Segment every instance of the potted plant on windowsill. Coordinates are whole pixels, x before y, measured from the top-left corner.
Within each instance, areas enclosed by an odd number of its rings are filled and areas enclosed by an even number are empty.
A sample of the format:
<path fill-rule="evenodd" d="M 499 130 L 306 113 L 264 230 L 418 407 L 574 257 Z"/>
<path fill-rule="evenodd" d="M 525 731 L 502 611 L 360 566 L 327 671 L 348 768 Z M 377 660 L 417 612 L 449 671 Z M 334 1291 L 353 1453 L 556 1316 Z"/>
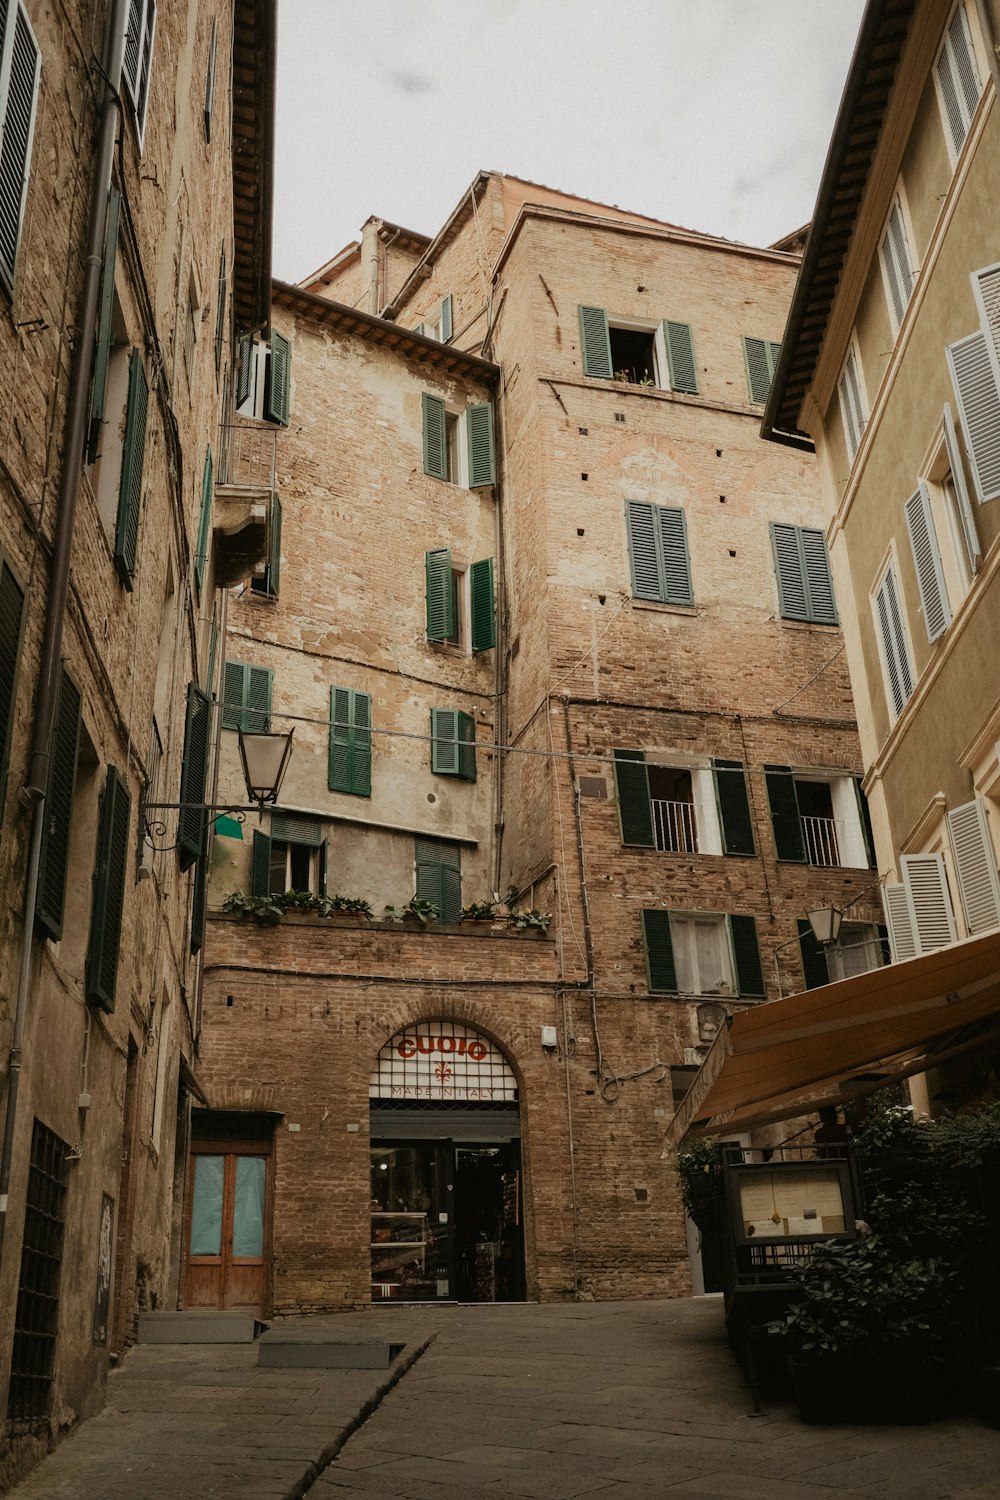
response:
<path fill-rule="evenodd" d="M 481 902 L 474 902 L 462 908 L 460 915 L 460 922 L 492 926 L 499 916 L 497 903 L 492 900 Z"/>
<path fill-rule="evenodd" d="M 542 912 L 536 909 L 527 910 L 512 905 L 507 911 L 505 920 L 508 925 L 518 930 L 534 929 L 545 933 L 552 920 L 551 914 Z"/>
<path fill-rule="evenodd" d="M 370 919 L 373 915 L 373 911 L 369 902 L 361 898 L 350 898 L 336 894 L 327 899 L 327 915 L 346 915 L 355 914 Z"/>
<path fill-rule="evenodd" d="M 425 929 L 430 922 L 439 918 L 439 909 L 434 902 L 414 896 L 402 907 L 387 905 L 385 909 L 385 916 L 387 921 L 398 921 L 418 925 Z"/>

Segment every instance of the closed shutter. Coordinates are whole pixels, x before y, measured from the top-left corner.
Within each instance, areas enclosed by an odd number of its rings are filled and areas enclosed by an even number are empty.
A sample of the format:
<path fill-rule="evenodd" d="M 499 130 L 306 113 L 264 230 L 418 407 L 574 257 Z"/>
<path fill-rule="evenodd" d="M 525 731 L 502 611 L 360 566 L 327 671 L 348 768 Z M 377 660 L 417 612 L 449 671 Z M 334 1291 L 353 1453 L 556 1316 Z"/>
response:
<path fill-rule="evenodd" d="M 130 0 L 126 30 L 122 77 L 126 92 L 132 103 L 140 148 L 143 138 L 148 105 L 149 87 L 156 16 L 155 0 Z"/>
<path fill-rule="evenodd" d="M 1000 395 L 986 335 L 980 331 L 948 346 L 946 352 L 967 449 L 971 459 L 976 493 L 980 504 L 1000 497 Z"/>
<path fill-rule="evenodd" d="M 849 456 L 852 461 L 858 450 L 866 423 L 862 402 L 860 376 L 855 352 L 853 348 L 849 352 L 838 387 L 839 402 Z"/>
<path fill-rule="evenodd" d="M 902 855 L 901 863 L 904 882 L 906 886 L 917 940 L 918 952 L 925 953 L 955 942 L 956 934 L 943 858 L 938 854 Z"/>
<path fill-rule="evenodd" d="M 218 39 L 218 17 L 213 17 L 210 36 L 208 58 L 206 73 L 206 84 L 204 110 L 204 121 L 206 140 L 211 141 L 212 126 L 216 80 Z"/>
<path fill-rule="evenodd" d="M 224 246 L 220 258 L 220 264 L 217 291 L 217 301 L 215 331 L 215 366 L 217 375 L 220 374 L 225 340 L 227 303 L 227 282 L 225 248 Z"/>
<path fill-rule="evenodd" d="M 632 578 L 632 592 L 635 597 L 655 601 L 662 600 L 661 564 L 658 546 L 658 535 L 654 517 L 654 505 L 644 502 L 626 501 L 627 534 Z"/>
<path fill-rule="evenodd" d="M 797 924 L 800 951 L 806 990 L 823 986 L 830 982 L 829 971 L 825 952 L 817 940 L 808 920 L 798 919 Z"/>
<path fill-rule="evenodd" d="M 203 947 L 207 910 L 208 850 L 208 830 L 206 826 L 205 845 L 195 864 L 193 885 L 190 936 L 190 952 L 196 955 Z"/>
<path fill-rule="evenodd" d="M 113 320 L 116 262 L 121 203 L 121 192 L 112 184 L 107 205 L 101 281 L 99 297 L 97 335 L 91 394 L 87 458 L 89 464 L 95 462 L 99 449 L 102 426 L 105 415 L 105 399 L 113 333 Z"/>
<path fill-rule="evenodd" d="M 3 561 L 0 565 L 0 817 L 2 813 L 14 714 L 15 693 L 21 650 L 21 640 L 24 611 L 24 592 L 7 563 Z"/>
<path fill-rule="evenodd" d="M 642 751 L 615 749 L 614 754 L 614 768 L 622 841 L 622 845 L 655 848 L 652 814 L 647 772 Z"/>
<path fill-rule="evenodd" d="M 798 528 L 788 524 L 771 523 L 770 529 L 779 597 L 779 607 L 782 618 L 808 620 L 808 607 L 805 589 L 805 583 L 797 537 Z"/>
<path fill-rule="evenodd" d="M 979 312 L 981 329 L 988 338 L 990 350 L 994 357 L 994 372 L 1000 381 L 1000 264 L 994 264 L 977 270 L 971 274 L 972 289 Z"/>
<path fill-rule="evenodd" d="M 251 896 L 256 897 L 267 896 L 270 892 L 271 838 L 260 831 L 254 830 L 251 860 Z"/>
<path fill-rule="evenodd" d="M 450 343 L 453 337 L 453 300 L 452 295 L 448 294 L 443 299 L 441 303 L 439 322 L 440 338 L 443 343 Z"/>
<path fill-rule="evenodd" d="M 756 404 L 766 404 L 774 372 L 780 351 L 781 344 L 762 339 L 744 336 L 742 340 L 750 401 Z"/>
<path fill-rule="evenodd" d="M 896 718 L 900 714 L 913 691 L 914 682 L 895 573 L 891 567 L 886 573 L 875 595 L 876 613 L 882 643 L 891 703 Z"/>
<path fill-rule="evenodd" d="M 585 376 L 610 380 L 613 374 L 607 314 L 603 308 L 580 305 L 579 310 L 583 372 Z"/>
<path fill-rule="evenodd" d="M 213 499 L 213 461 L 210 445 L 206 451 L 203 473 L 200 515 L 195 560 L 195 578 L 199 595 L 202 589 L 208 558 L 208 551 Z"/>
<path fill-rule="evenodd" d="M 469 463 L 469 487 L 475 489 L 494 485 L 496 481 L 493 421 L 493 404 L 488 402 L 470 406 L 466 412 L 468 457 Z"/>
<path fill-rule="evenodd" d="M 770 530 L 779 598 L 779 610 L 783 618 L 826 624 L 836 624 L 838 619 L 825 540 L 822 531 L 780 523 L 771 523 Z"/>
<path fill-rule="evenodd" d="M 473 782 L 476 780 L 476 727 L 474 719 L 466 713 L 459 711 L 457 726 L 459 745 L 459 774 L 462 779 Z"/>
<path fill-rule="evenodd" d="M 81 693 L 72 680 L 62 668 L 51 740 L 51 758 L 44 810 L 36 912 L 36 923 L 43 934 L 55 940 L 61 939 L 72 811 L 78 757 L 81 711 Z"/>
<path fill-rule="evenodd" d="M 289 426 L 290 410 L 290 383 L 291 345 L 285 337 L 276 331 L 272 331 L 267 368 L 264 411 L 264 419 Z"/>
<path fill-rule="evenodd" d="M 241 730 L 245 733 L 270 733 L 270 721 L 273 673 L 272 669 L 227 661 L 224 667 L 222 721 L 222 728 Z"/>
<path fill-rule="evenodd" d="M 925 484 L 921 482 L 918 488 L 905 504 L 904 508 L 919 589 L 928 641 L 933 643 L 943 634 L 951 619 L 951 615 L 941 559 L 936 537 L 928 492 Z"/>
<path fill-rule="evenodd" d="M 677 993 L 677 981 L 671 933 L 669 912 L 665 910 L 643 909 L 642 916 L 643 942 L 649 991 L 656 993 Z"/>
<path fill-rule="evenodd" d="M 943 410 L 943 423 L 946 448 L 959 517 L 962 529 L 970 571 L 974 574 L 978 572 L 982 558 L 982 553 L 966 480 L 962 453 L 954 423 L 950 404 L 945 403 Z"/>
<path fill-rule="evenodd" d="M 472 646 L 473 652 L 491 649 L 496 643 L 494 592 L 494 560 L 490 558 L 471 563 L 470 571 Z"/>
<path fill-rule="evenodd" d="M 655 510 L 655 519 L 661 533 L 661 549 L 663 560 L 663 597 L 665 602 L 686 605 L 693 604 L 693 597 L 684 510 L 657 506 Z"/>
<path fill-rule="evenodd" d="M 687 605 L 693 604 L 693 596 L 684 510 L 658 506 L 646 502 L 626 501 L 627 532 L 634 597 L 660 602 Z"/>
<path fill-rule="evenodd" d="M 734 959 L 738 994 L 747 997 L 764 997 L 766 993 L 755 921 L 754 917 L 734 914 L 728 917 Z"/>
<path fill-rule="evenodd" d="M 432 771 L 438 774 L 458 776 L 459 772 L 459 759 L 457 742 L 458 734 L 458 715 L 456 710 L 431 709 L 432 754 L 431 759 Z"/>
<path fill-rule="evenodd" d="M 204 845 L 204 831 L 205 813 L 198 804 L 204 804 L 207 779 L 211 711 L 209 698 L 193 683 L 189 683 L 188 690 L 179 802 L 190 805 L 181 807 L 178 823 L 178 859 L 181 870 L 189 868 L 202 852 Z"/>
<path fill-rule="evenodd" d="M 686 324 L 665 320 L 663 324 L 667 354 L 670 386 L 672 390 L 690 394 L 698 394 L 698 386 L 691 327 Z"/>
<path fill-rule="evenodd" d="M 765 765 L 765 780 L 774 834 L 777 858 L 782 861 L 806 863 L 806 854 L 794 780 L 789 767 Z"/>
<path fill-rule="evenodd" d="M 1000 925 L 1000 883 L 997 872 L 997 865 L 984 804 L 978 798 L 948 812 L 947 818 L 966 927 L 970 935 L 996 930 Z"/>
<path fill-rule="evenodd" d="M 460 846 L 439 841 L 417 838 L 415 842 L 416 895 L 419 899 L 432 901 L 438 909 L 440 920 L 447 923 L 455 923 L 460 919 L 462 904 Z"/>
<path fill-rule="evenodd" d="M 745 770 L 742 761 L 716 759 L 712 761 L 724 852 L 728 855 L 753 856 L 755 852 L 753 826 L 749 803 Z"/>
<path fill-rule="evenodd" d="M 22 5 L 16 4 L 13 32 L 3 39 L 3 62 L 6 67 L 6 98 L 2 123 L 2 142 L 0 146 L 0 282 L 10 295 L 13 290 L 16 261 L 27 193 L 28 173 L 41 62 L 39 51 Z"/>
<path fill-rule="evenodd" d="M 824 535 L 821 531 L 809 528 L 798 528 L 798 541 L 801 553 L 809 610 L 809 618 L 813 623 L 838 624 L 838 616 L 834 599 L 832 580 Z"/>
<path fill-rule="evenodd" d="M 423 464 L 425 474 L 445 481 L 449 480 L 445 404 L 441 399 L 424 392 L 422 396 Z"/>
<path fill-rule="evenodd" d="M 880 247 L 880 257 L 894 329 L 898 329 L 906 310 L 912 290 L 912 272 L 910 255 L 900 201 L 897 197 L 893 204 Z"/>
<path fill-rule="evenodd" d="M 455 630 L 452 585 L 451 553 L 449 548 L 439 548 L 425 553 L 425 607 L 427 638 L 434 641 L 446 641 L 451 639 Z"/>
<path fill-rule="evenodd" d="M 90 932 L 85 971 L 87 1001 L 109 1012 L 114 1011 L 116 980 L 120 945 L 125 883 L 129 846 L 130 812 L 131 801 L 127 786 L 113 767 L 109 765 L 100 804 L 96 865 L 94 873 Z"/>
<path fill-rule="evenodd" d="M 115 562 L 126 589 L 131 591 L 136 568 L 141 507 L 148 403 L 148 385 L 139 349 L 133 349 L 130 357 L 129 380 L 114 553 Z"/>
<path fill-rule="evenodd" d="M 905 884 L 900 883 L 884 885 L 882 894 L 893 962 L 903 962 L 917 955 L 918 950 L 916 933 Z"/>
<path fill-rule="evenodd" d="M 330 724 L 328 778 L 329 789 L 362 796 L 371 796 L 371 696 L 366 693 L 332 686 L 330 693 Z"/>

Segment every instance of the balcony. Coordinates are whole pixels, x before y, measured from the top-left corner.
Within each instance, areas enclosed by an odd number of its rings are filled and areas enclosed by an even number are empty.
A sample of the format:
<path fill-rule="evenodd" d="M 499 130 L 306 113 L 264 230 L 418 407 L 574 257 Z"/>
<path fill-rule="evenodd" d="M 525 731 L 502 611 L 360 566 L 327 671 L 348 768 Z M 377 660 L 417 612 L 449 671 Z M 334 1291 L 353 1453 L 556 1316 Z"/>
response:
<path fill-rule="evenodd" d="M 673 801 L 651 798 L 655 843 L 657 849 L 665 852 L 694 853 L 698 851 L 696 814 L 694 803 L 685 801 Z"/>
<path fill-rule="evenodd" d="M 276 459 L 278 428 L 248 421 L 222 426 L 220 452 L 214 499 L 215 576 L 217 586 L 230 587 L 242 581 L 267 561 L 271 520 L 276 494 Z"/>
<path fill-rule="evenodd" d="M 840 865 L 841 861 L 837 830 L 837 820 L 831 817 L 811 816 L 800 816 L 807 863 L 812 866 L 832 867 Z"/>

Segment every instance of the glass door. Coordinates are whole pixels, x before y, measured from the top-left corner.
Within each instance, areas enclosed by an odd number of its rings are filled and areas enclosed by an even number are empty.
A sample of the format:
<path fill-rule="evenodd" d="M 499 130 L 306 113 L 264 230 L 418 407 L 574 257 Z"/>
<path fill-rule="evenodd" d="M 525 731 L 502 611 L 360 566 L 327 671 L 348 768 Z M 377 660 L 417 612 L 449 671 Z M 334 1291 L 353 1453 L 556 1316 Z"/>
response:
<path fill-rule="evenodd" d="M 219 1149 L 207 1145 L 193 1154 L 188 1219 L 188 1245 L 184 1305 L 222 1308 L 243 1307 L 264 1311 L 267 1286 L 267 1266 L 265 1253 L 266 1225 L 267 1155 Z"/>
<path fill-rule="evenodd" d="M 371 1283 L 373 1300 L 453 1300 L 452 1245 L 453 1234 L 451 1154 L 447 1142 L 431 1141 L 409 1144 L 390 1142 L 371 1146 Z"/>

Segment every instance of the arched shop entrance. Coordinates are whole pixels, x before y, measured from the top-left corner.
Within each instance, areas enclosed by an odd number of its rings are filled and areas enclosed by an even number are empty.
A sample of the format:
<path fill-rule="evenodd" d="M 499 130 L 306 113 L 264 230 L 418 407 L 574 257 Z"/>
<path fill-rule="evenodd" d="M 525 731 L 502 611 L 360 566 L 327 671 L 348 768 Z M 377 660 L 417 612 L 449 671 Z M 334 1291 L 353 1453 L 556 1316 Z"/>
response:
<path fill-rule="evenodd" d="M 505 1056 L 488 1038 L 461 1024 L 434 1019 L 412 1025 L 397 1033 L 379 1052 L 370 1082 L 371 1190 L 371 1275 L 373 1300 L 493 1302 L 524 1299 L 524 1257 L 519 1108 L 516 1078 Z"/>

